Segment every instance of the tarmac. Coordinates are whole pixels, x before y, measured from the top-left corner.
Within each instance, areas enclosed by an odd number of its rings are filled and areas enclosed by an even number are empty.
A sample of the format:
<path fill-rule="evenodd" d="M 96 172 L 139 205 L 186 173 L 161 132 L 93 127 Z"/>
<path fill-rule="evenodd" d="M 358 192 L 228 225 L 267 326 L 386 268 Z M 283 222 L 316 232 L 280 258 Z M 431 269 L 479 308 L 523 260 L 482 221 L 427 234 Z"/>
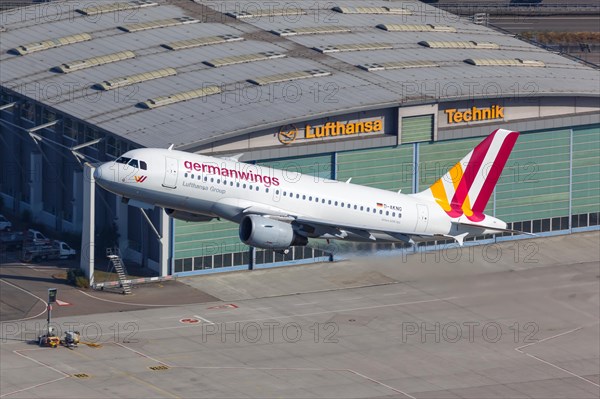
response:
<path fill-rule="evenodd" d="M 45 314 L 35 318 L 37 309 L 25 313 L 32 319 L 0 322 L 0 398 L 196 397 L 223 398 L 592 398 L 600 397 L 600 244 L 600 231 L 556 237 L 540 238 L 433 252 L 419 252 L 409 256 L 386 253 L 352 256 L 341 262 L 277 268 L 180 279 L 167 291 L 149 286 L 130 297 L 107 293 L 85 292 L 101 301 L 72 291 L 73 305 L 55 309 L 53 322 L 60 331 L 79 330 L 85 343 L 97 343 L 100 347 L 81 344 L 76 348 L 40 348 L 33 342 L 45 325 Z M 36 281 L 9 279 L 3 265 L 1 289 L 25 290 Z M 27 305 L 41 307 L 30 298 L 9 306 L 15 316 Z M 186 304 L 175 305 L 178 291 L 189 293 L 179 299 Z M 146 309 L 133 310 L 132 302 Z M 20 265 L 11 265 L 13 276 Z"/>

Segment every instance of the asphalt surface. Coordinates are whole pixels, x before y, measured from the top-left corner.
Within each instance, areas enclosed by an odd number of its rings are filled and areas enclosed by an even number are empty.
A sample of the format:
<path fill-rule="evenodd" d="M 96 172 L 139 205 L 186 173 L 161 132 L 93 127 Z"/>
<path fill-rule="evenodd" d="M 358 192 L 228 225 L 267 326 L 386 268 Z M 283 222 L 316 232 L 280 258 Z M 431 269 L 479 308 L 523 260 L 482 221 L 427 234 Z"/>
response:
<path fill-rule="evenodd" d="M 46 304 L 48 297 L 48 288 L 58 288 L 58 300 L 69 304 L 61 306 L 54 305 L 53 316 L 58 317 L 73 316 L 93 313 L 122 312 L 143 309 L 151 307 L 170 306 L 189 303 L 211 302 L 217 299 L 187 285 L 174 281 L 134 285 L 132 295 L 123 296 L 118 288 L 104 291 L 85 290 L 66 284 L 67 265 L 73 262 L 63 261 L 54 263 L 49 262 L 42 264 L 25 264 L 18 262 L 5 263 L 0 266 L 0 322 L 13 320 L 45 318 Z"/>
<path fill-rule="evenodd" d="M 38 320 L 1 323 L 0 358 L 0 398 L 193 397 L 222 398 L 271 397 L 334 398 L 348 397 L 427 398 L 598 398 L 600 386 L 599 302 L 600 298 L 600 233 L 591 233 L 497 244 L 471 249 L 421 253 L 402 258 L 383 252 L 335 263 L 197 277 L 185 282 L 224 301 L 125 312 L 56 318 L 58 329 L 79 328 L 85 341 L 100 343 L 101 347 L 80 346 L 72 350 L 39 348 L 30 342 L 44 324 Z"/>

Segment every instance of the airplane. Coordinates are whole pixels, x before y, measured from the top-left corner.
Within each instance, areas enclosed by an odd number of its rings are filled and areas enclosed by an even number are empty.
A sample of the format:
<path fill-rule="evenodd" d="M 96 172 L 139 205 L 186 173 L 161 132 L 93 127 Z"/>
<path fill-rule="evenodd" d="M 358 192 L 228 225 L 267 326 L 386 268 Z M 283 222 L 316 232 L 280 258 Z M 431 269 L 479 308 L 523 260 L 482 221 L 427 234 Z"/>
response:
<path fill-rule="evenodd" d="M 438 239 L 454 239 L 461 247 L 466 236 L 512 232 L 503 221 L 483 212 L 519 135 L 514 131 L 496 129 L 424 192 L 405 194 L 353 184 L 349 180 L 345 182 L 319 178 L 294 172 L 239 162 L 239 157 L 219 158 L 174 150 L 172 145 L 167 149 L 145 148 L 128 151 L 114 161 L 103 163 L 94 172 L 94 180 L 105 189 L 120 196 L 131 205 L 146 208 L 161 207 L 172 218 L 196 222 L 224 219 L 239 224 L 239 239 L 250 246 L 287 253 L 292 246 L 306 246 L 309 239 L 329 239 L 380 243 L 399 242 L 412 245 L 416 242 Z"/>

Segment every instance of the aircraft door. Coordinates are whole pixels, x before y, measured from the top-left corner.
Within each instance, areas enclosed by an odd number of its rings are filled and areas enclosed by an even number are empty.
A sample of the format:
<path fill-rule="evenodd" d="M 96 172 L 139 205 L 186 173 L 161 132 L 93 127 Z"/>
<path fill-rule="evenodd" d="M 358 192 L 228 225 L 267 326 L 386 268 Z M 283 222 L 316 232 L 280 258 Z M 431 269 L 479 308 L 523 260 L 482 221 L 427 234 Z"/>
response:
<path fill-rule="evenodd" d="M 164 180 L 162 186 L 169 188 L 176 188 L 178 176 L 178 163 L 177 159 L 165 157 L 165 173 Z"/>
<path fill-rule="evenodd" d="M 428 209 L 427 205 L 421 204 L 417 204 L 417 221 L 415 229 L 415 231 L 419 232 L 423 232 L 426 231 L 428 224 Z"/>

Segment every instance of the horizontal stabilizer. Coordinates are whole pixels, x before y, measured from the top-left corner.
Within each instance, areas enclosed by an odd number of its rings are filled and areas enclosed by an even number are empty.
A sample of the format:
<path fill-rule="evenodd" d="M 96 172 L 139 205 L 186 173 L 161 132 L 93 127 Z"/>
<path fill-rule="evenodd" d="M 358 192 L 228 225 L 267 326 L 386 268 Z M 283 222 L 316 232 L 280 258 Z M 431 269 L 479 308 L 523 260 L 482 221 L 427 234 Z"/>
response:
<path fill-rule="evenodd" d="M 495 231 L 499 233 L 506 233 L 521 234 L 533 236 L 536 236 L 536 234 L 517 230 L 509 229 L 505 229 L 501 228 L 482 225 L 478 224 L 474 224 L 461 222 L 452 222 L 457 225 L 471 227 L 475 227 L 481 229 L 490 230 Z"/>

